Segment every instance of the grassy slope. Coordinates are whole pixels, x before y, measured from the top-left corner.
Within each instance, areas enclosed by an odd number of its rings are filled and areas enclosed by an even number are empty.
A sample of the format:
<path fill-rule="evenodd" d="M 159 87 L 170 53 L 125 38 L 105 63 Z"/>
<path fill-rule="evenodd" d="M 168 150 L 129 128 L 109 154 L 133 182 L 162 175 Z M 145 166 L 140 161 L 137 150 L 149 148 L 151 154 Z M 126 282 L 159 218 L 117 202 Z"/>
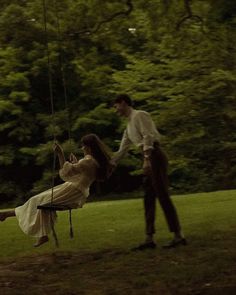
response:
<path fill-rule="evenodd" d="M 168 294 L 230 294 L 234 294 L 236 290 L 236 229 L 235 225 L 236 201 L 235 191 L 225 191 L 173 197 L 186 236 L 190 245 L 173 250 L 164 250 L 160 247 L 171 238 L 159 206 L 157 208 L 156 240 L 159 246 L 157 249 L 139 253 L 130 252 L 129 249 L 143 240 L 144 234 L 143 206 L 141 199 L 89 203 L 82 209 L 73 211 L 73 219 L 75 238 L 70 241 L 69 236 L 68 216 L 67 212 L 60 212 L 57 227 L 57 232 L 60 243 L 60 249 L 55 249 L 53 240 L 39 249 L 32 249 L 33 240 L 22 233 L 18 227 L 15 219 L 9 219 L 0 225 L 1 236 L 0 243 L 1 250 L 0 257 L 0 287 L 1 283 L 6 294 L 78 294 Z M 34 288 L 28 293 L 23 286 L 29 284 Z M 32 286 L 32 277 L 35 282 Z"/>

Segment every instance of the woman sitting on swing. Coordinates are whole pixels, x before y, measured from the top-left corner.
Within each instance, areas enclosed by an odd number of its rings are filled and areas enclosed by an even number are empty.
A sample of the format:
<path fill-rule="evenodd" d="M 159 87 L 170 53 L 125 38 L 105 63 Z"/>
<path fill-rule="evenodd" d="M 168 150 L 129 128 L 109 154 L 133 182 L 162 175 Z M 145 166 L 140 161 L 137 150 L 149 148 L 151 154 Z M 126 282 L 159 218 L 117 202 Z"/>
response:
<path fill-rule="evenodd" d="M 77 161 L 75 156 L 72 157 L 71 162 L 65 160 L 64 152 L 60 146 L 55 143 L 54 150 L 59 158 L 60 168 L 59 174 L 64 183 L 53 188 L 53 205 L 64 206 L 71 209 L 80 208 L 84 205 L 89 194 L 89 189 L 92 183 L 96 180 L 102 181 L 109 177 L 111 169 L 110 162 L 110 156 L 107 148 L 97 135 L 93 134 L 88 134 L 81 139 L 84 156 L 81 160 Z M 38 239 L 34 246 L 37 247 L 49 241 L 48 236 L 57 217 L 55 211 L 52 211 L 37 209 L 37 206 L 42 205 L 50 205 L 52 200 L 52 188 L 32 197 L 23 205 L 11 210 L 0 212 L 0 221 L 4 221 L 6 218 L 14 216 L 18 219 L 19 225 L 23 232 Z"/>

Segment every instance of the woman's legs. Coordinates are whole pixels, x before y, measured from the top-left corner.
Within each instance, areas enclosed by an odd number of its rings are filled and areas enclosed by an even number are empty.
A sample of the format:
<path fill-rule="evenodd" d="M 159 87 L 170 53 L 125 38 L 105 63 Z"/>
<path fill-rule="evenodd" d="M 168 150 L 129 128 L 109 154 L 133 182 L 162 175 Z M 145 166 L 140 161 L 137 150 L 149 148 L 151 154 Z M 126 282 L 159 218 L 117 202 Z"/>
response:
<path fill-rule="evenodd" d="M 15 211 L 15 209 L 10 210 L 1 212 L 0 213 L 0 221 L 5 221 L 5 219 L 9 217 L 13 217 L 16 216 Z M 34 247 L 38 247 L 45 243 L 49 241 L 49 239 L 47 235 L 40 237 L 34 245 Z"/>
<path fill-rule="evenodd" d="M 13 209 L 11 210 L 0 212 L 0 221 L 4 221 L 6 218 L 15 216 L 15 210 Z"/>

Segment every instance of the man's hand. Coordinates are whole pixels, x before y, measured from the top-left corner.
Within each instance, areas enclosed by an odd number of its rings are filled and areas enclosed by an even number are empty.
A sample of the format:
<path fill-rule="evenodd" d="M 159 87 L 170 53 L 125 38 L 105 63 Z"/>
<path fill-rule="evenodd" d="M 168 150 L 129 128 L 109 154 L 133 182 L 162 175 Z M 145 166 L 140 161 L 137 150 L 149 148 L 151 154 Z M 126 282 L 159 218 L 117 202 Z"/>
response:
<path fill-rule="evenodd" d="M 110 161 L 110 165 L 114 167 L 115 169 L 117 167 L 117 163 L 116 163 L 115 159 L 112 158 Z"/>
<path fill-rule="evenodd" d="M 109 176 L 111 176 L 111 175 L 114 171 L 116 169 L 117 165 L 116 161 L 113 159 L 111 159 L 109 163 L 110 164 L 109 171 Z"/>
<path fill-rule="evenodd" d="M 143 167 L 142 166 L 144 175 L 151 175 L 152 168 L 151 167 L 151 163 L 149 158 L 144 158 Z"/>

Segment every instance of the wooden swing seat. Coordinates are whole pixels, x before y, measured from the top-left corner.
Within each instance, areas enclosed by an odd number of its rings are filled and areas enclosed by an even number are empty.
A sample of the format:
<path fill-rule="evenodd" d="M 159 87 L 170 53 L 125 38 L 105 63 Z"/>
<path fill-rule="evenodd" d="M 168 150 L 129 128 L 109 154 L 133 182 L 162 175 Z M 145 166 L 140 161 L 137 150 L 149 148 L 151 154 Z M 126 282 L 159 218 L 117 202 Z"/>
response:
<path fill-rule="evenodd" d="M 72 210 L 72 208 L 68 206 L 62 205 L 57 205 L 49 204 L 47 205 L 38 205 L 37 208 L 38 209 L 52 211 L 59 211 Z"/>

